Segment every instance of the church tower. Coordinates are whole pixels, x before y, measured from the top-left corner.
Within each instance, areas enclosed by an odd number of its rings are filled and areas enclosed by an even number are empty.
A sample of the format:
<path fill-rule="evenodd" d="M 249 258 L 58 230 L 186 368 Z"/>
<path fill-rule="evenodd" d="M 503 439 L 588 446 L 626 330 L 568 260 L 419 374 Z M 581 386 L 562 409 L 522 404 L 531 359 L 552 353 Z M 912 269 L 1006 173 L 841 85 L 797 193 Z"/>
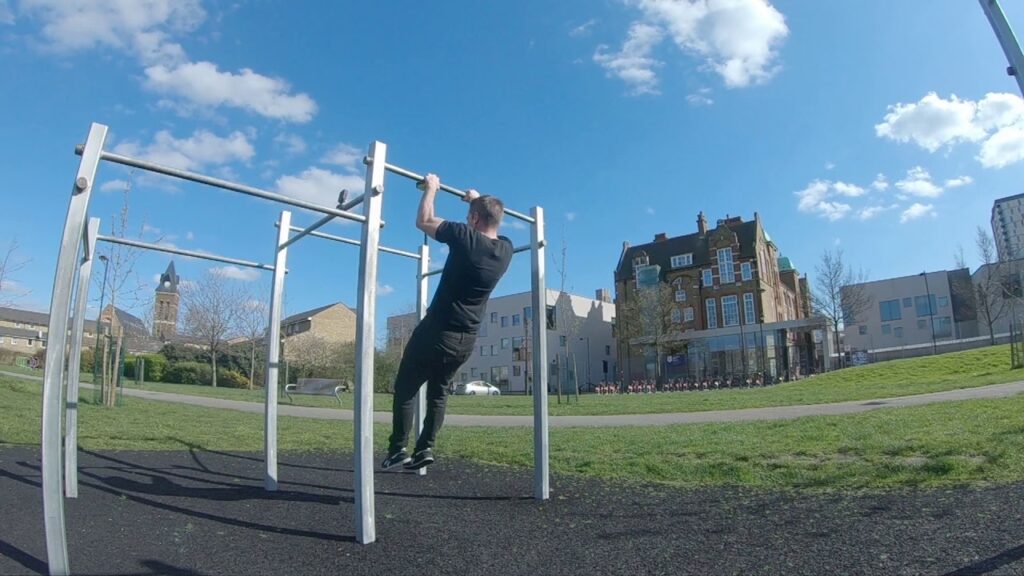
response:
<path fill-rule="evenodd" d="M 165 341 L 177 334 L 177 327 L 179 307 L 179 295 L 178 290 L 179 278 L 176 273 L 173 261 L 171 261 L 165 272 L 161 276 L 155 293 L 153 316 L 153 335 L 157 340 Z"/>

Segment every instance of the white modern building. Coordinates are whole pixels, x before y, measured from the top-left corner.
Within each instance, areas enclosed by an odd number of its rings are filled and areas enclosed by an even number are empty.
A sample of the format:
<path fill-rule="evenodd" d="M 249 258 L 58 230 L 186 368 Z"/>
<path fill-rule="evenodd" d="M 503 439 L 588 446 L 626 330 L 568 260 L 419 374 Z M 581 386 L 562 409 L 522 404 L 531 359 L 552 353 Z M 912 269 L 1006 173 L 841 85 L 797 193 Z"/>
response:
<path fill-rule="evenodd" d="M 931 272 L 852 285 L 843 290 L 863 290 L 868 303 L 865 309 L 844 320 L 844 346 L 848 352 L 873 351 L 936 343 L 978 336 L 977 320 L 973 285 L 969 269 Z"/>
<path fill-rule="evenodd" d="M 1024 258 L 1024 193 L 1014 196 L 998 199 L 994 202 L 991 217 L 991 223 L 993 236 L 997 250 L 998 260 L 1005 261 Z"/>
<path fill-rule="evenodd" d="M 612 333 L 615 311 L 609 291 L 599 289 L 594 299 L 548 290 L 546 316 L 548 329 L 546 340 L 549 368 L 549 381 L 553 391 L 560 381 L 564 391 L 574 390 L 577 380 L 581 391 L 604 380 L 610 380 L 616 372 L 615 347 Z M 534 346 L 531 327 L 528 320 L 532 315 L 530 291 L 504 296 L 491 298 L 477 338 L 475 350 L 456 376 L 456 382 L 482 380 L 492 383 L 504 393 L 525 393 L 532 384 L 532 374 L 528 374 Z M 388 318 L 388 349 L 393 350 L 403 348 L 416 321 L 413 313 Z"/>

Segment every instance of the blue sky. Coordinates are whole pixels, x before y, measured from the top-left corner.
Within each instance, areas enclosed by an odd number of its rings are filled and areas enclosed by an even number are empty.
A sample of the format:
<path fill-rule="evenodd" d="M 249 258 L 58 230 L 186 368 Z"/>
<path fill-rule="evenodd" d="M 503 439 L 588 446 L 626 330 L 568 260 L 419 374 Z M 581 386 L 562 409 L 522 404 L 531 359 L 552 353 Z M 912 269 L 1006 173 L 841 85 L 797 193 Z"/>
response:
<path fill-rule="evenodd" d="M 810 275 L 822 251 L 840 246 L 851 264 L 879 278 L 950 267 L 960 245 L 974 267 L 974 228 L 986 225 L 994 198 L 1024 192 L 1024 109 L 998 43 L 977 3 L 927 0 L 701 0 L 303 3 L 146 0 L 0 0 L 0 121 L 5 136 L 0 142 L 0 248 L 16 238 L 27 262 L 4 292 L 26 307 L 47 308 L 63 218 L 78 159 L 72 152 L 94 121 L 110 125 L 109 148 L 329 204 L 342 186 L 362 190 L 361 156 L 374 138 L 389 144 L 390 161 L 419 172 L 434 171 L 446 182 L 498 195 L 519 211 L 539 204 L 546 209 L 552 257 L 568 246 L 567 288 L 584 295 L 608 286 L 623 243 L 646 243 L 657 233 L 692 233 L 698 210 L 715 219 L 758 212 L 783 253 Z M 108 226 L 129 180 L 132 235 L 243 258 L 270 261 L 279 206 L 220 191 L 139 174 L 105 163 L 91 209 Z M 309 238 L 289 253 L 288 313 L 338 300 L 354 304 L 358 250 Z M 383 244 L 414 250 L 422 238 L 412 225 L 417 195 L 410 182 L 388 177 Z M 412 308 L 415 262 L 381 255 L 379 313 L 383 316 Z M 529 256 L 520 255 L 496 293 L 529 289 Z M 169 258 L 146 253 L 137 264 L 140 281 L 149 284 Z M 259 295 L 269 292 L 269 277 L 227 271 Z M 437 206 L 441 216 L 462 220 L 466 206 L 445 195 Z M 180 275 L 193 279 L 213 266 L 175 257 Z M 1011 23 L 1024 28 L 1024 5 L 1004 2 Z M 517 245 L 529 238 L 527 229 L 504 227 Z M 357 227 L 333 223 L 327 231 L 355 237 Z M 559 285 L 556 262 L 549 261 L 549 285 Z M 294 211 L 300 226 L 317 216 Z"/>

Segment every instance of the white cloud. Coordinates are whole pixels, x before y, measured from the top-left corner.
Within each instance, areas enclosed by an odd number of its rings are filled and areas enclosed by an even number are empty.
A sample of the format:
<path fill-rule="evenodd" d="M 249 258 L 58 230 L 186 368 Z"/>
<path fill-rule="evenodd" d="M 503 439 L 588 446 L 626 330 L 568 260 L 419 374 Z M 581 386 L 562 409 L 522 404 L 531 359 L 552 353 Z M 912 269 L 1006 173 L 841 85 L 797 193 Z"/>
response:
<path fill-rule="evenodd" d="M 186 234 L 186 240 L 189 241 L 193 241 L 194 239 L 194 234 L 192 231 L 188 231 Z"/>
<path fill-rule="evenodd" d="M 307 145 L 304 139 L 300 135 L 289 133 L 281 133 L 274 138 L 274 143 L 281 147 L 287 154 L 294 155 L 301 154 L 307 150 Z"/>
<path fill-rule="evenodd" d="M 836 221 L 845 217 L 853 208 L 848 204 L 827 200 L 830 190 L 834 188 L 831 182 L 816 180 L 803 190 L 794 193 L 798 198 L 798 210 L 805 213 L 816 214 L 831 221 Z"/>
<path fill-rule="evenodd" d="M 969 176 L 961 176 L 956 178 L 950 179 L 945 182 L 944 187 L 947 189 L 952 189 L 972 184 L 973 182 L 973 178 Z"/>
<path fill-rule="evenodd" d="M 291 87 L 285 80 L 261 75 L 245 67 L 236 74 L 228 71 L 220 71 L 215 63 L 202 61 L 184 63 L 176 66 L 154 65 L 145 69 L 145 86 L 154 92 L 183 98 L 186 102 L 182 109 L 187 110 L 194 106 L 211 108 L 221 106 L 240 108 L 270 118 L 300 123 L 309 122 L 318 109 L 316 103 L 305 93 L 291 94 Z"/>
<path fill-rule="evenodd" d="M 377 295 L 378 297 L 390 295 L 390 294 L 394 293 L 395 289 L 391 286 L 387 284 L 383 284 L 377 283 Z"/>
<path fill-rule="evenodd" d="M 287 175 L 279 177 L 276 182 L 276 188 L 279 193 L 295 198 L 311 202 L 323 206 L 333 207 L 337 205 L 338 194 L 343 189 L 354 191 L 362 190 L 365 186 L 362 176 L 339 174 L 317 167 L 311 167 L 296 175 Z"/>
<path fill-rule="evenodd" d="M 124 191 L 129 187 L 129 183 L 124 180 L 116 179 L 104 183 L 99 187 L 100 191 L 104 192 L 119 191 Z"/>
<path fill-rule="evenodd" d="M 839 181 L 832 185 L 833 189 L 840 195 L 848 197 L 860 197 L 867 193 L 863 187 Z"/>
<path fill-rule="evenodd" d="M 589 36 L 591 32 L 593 27 L 597 22 L 595 19 L 591 19 L 586 22 L 578 26 L 572 28 L 569 33 L 569 36 L 575 38 Z"/>
<path fill-rule="evenodd" d="M 177 139 L 165 130 L 158 132 L 151 144 L 143 145 L 135 141 L 126 141 L 114 147 L 114 152 L 147 160 L 170 167 L 186 170 L 195 170 L 212 165 L 220 165 L 236 161 L 249 161 L 255 153 L 253 146 L 242 132 L 236 131 L 226 137 L 219 137 L 205 130 L 199 129 L 186 139 Z"/>
<path fill-rule="evenodd" d="M 905 104 L 901 103 L 891 106 L 883 122 L 875 126 L 877 136 L 901 142 L 913 142 L 931 152 L 965 142 L 982 142 L 977 159 L 986 168 L 1000 168 L 1024 160 L 1024 101 L 1019 96 L 1005 93 L 989 93 L 982 100 L 977 102 L 952 96 L 947 100 L 931 92 L 917 103 Z"/>
<path fill-rule="evenodd" d="M 7 0 L 0 0 L 0 24 L 11 25 L 15 23 L 14 15 L 8 4 Z"/>
<path fill-rule="evenodd" d="M 878 191 L 885 191 L 889 188 L 889 184 L 887 178 L 885 174 L 879 173 L 876 177 L 872 184 L 872 188 Z"/>
<path fill-rule="evenodd" d="M 517 219 L 513 219 L 503 219 L 502 225 L 508 228 L 511 228 L 517 230 L 527 230 L 527 225 L 523 222 Z"/>
<path fill-rule="evenodd" d="M 877 205 L 864 208 L 858 211 L 857 218 L 862 221 L 866 221 L 872 219 L 885 212 L 898 208 L 898 205 L 894 204 L 887 206 Z"/>
<path fill-rule="evenodd" d="M 825 171 L 830 171 L 836 168 L 836 164 L 832 162 L 827 162 L 824 167 Z"/>
<path fill-rule="evenodd" d="M 593 56 L 594 60 L 606 70 L 609 77 L 617 77 L 631 87 L 631 95 L 657 94 L 657 76 L 653 70 L 662 63 L 650 56 L 653 47 L 662 40 L 664 33 L 660 28 L 635 21 L 630 28 L 627 39 L 618 53 L 609 53 L 606 45 L 599 45 Z"/>
<path fill-rule="evenodd" d="M 325 154 L 321 160 L 324 163 L 340 166 L 350 172 L 358 172 L 365 154 L 363 150 L 347 143 L 340 143 Z"/>
<path fill-rule="evenodd" d="M 784 16 L 767 0 L 632 0 L 642 11 L 648 23 L 666 30 L 680 49 L 703 58 L 705 65 L 720 75 L 728 88 L 735 88 L 766 81 L 772 77 L 778 69 L 776 62 L 778 48 L 789 32 Z"/>
<path fill-rule="evenodd" d="M 231 265 L 213 268 L 208 271 L 213 274 L 225 278 L 247 282 L 254 281 L 260 278 L 261 274 L 259 270 L 250 268 L 243 268 Z"/>
<path fill-rule="evenodd" d="M 143 223 L 142 228 L 142 234 L 151 234 L 158 235 L 161 233 L 161 229 L 157 227 L 150 225 L 146 223 Z"/>
<path fill-rule="evenodd" d="M 645 210 L 647 214 L 651 215 L 655 215 L 657 213 L 656 212 L 653 207 L 648 206 Z"/>
<path fill-rule="evenodd" d="M 26 15 L 40 19 L 43 23 L 41 31 L 47 49 L 61 53 L 104 47 L 131 53 L 147 64 L 159 62 L 182 62 L 185 58 L 182 46 L 169 40 L 170 33 L 186 34 L 195 30 L 203 21 L 206 15 L 199 0 L 78 0 L 71 2 L 64 0 L 22 0 L 21 6 Z"/>
<path fill-rule="evenodd" d="M 909 170 L 905 179 L 899 181 L 895 183 L 896 188 L 908 195 L 927 198 L 936 198 L 942 194 L 943 188 L 933 182 L 929 173 L 923 167 L 918 166 Z"/>
<path fill-rule="evenodd" d="M 710 106 L 714 104 L 714 100 L 710 96 L 711 92 L 712 92 L 710 88 L 700 88 L 697 92 L 689 94 L 686 98 L 688 103 L 692 106 L 696 107 L 703 106 Z"/>
<path fill-rule="evenodd" d="M 567 221 L 571 222 L 575 221 L 577 214 L 574 212 L 569 212 L 565 214 L 565 217 Z"/>
<path fill-rule="evenodd" d="M 927 216 L 935 216 L 934 206 L 931 204 L 914 203 L 901 214 L 900 222 L 904 223 Z"/>

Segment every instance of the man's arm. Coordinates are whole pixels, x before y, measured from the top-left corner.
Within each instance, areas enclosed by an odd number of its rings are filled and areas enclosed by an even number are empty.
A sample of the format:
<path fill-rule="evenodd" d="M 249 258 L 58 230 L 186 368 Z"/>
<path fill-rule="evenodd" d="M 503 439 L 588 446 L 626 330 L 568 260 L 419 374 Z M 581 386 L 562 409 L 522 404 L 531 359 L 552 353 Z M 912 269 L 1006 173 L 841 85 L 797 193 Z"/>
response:
<path fill-rule="evenodd" d="M 421 230 L 432 238 L 436 240 L 436 233 L 438 228 L 444 220 L 436 216 L 434 209 L 435 197 L 439 187 L 439 180 L 437 176 L 433 174 L 427 174 L 420 186 L 423 191 L 417 214 L 416 227 Z"/>

